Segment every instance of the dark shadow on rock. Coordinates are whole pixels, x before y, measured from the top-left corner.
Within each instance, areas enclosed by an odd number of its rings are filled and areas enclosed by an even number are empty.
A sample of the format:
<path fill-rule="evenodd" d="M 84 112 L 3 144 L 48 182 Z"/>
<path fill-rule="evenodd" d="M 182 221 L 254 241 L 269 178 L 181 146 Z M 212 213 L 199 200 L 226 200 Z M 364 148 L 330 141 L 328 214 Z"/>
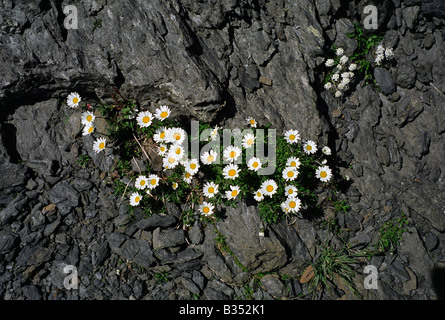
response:
<path fill-rule="evenodd" d="M 433 287 L 437 295 L 439 300 L 445 300 L 445 268 L 434 268 L 432 272 L 432 279 Z"/>

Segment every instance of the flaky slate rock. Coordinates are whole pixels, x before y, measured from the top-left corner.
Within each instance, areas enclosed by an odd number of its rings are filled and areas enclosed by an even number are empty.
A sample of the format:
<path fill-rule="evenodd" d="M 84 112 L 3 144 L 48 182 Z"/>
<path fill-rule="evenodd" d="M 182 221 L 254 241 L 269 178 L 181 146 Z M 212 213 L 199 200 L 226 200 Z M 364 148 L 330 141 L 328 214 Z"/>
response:
<path fill-rule="evenodd" d="M 253 206 L 248 206 L 244 203 L 239 203 L 236 208 L 228 207 L 226 213 L 227 218 L 216 223 L 218 230 L 226 237 L 225 241 L 233 253 L 246 268 L 252 272 L 268 272 L 276 269 L 287 263 L 287 256 L 285 248 L 275 234 L 271 232 L 269 237 L 259 237 L 259 231 L 262 226 L 262 222 L 257 208 Z"/>

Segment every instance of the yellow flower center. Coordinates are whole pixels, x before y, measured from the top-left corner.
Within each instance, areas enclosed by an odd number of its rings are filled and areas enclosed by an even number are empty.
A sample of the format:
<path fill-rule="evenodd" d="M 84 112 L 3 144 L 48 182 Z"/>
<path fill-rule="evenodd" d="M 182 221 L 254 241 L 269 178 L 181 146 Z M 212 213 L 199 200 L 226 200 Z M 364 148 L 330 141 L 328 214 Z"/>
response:
<path fill-rule="evenodd" d="M 88 132 L 89 133 L 93 132 L 94 128 L 95 127 L 90 126 L 92 127 L 89 127 Z"/>
<path fill-rule="evenodd" d="M 214 188 L 213 187 L 209 187 L 208 189 L 208 193 L 214 193 Z"/>
<path fill-rule="evenodd" d="M 175 163 L 175 158 L 174 157 L 170 157 L 168 160 L 169 163 L 171 164 Z"/>
<path fill-rule="evenodd" d="M 290 201 L 289 206 L 291 208 L 295 208 L 296 206 L 296 202 L 294 201 Z"/>
<path fill-rule="evenodd" d="M 160 138 L 163 139 L 165 138 L 165 132 L 161 132 L 160 134 Z"/>
<path fill-rule="evenodd" d="M 231 151 L 230 153 L 230 157 L 233 158 L 234 158 L 236 154 L 235 151 Z"/>
<path fill-rule="evenodd" d="M 311 145 L 307 145 L 306 148 L 306 149 L 310 151 L 311 149 L 312 151 L 312 146 Z"/>
<path fill-rule="evenodd" d="M 236 170 L 235 169 L 231 169 L 228 171 L 228 175 L 232 177 L 236 175 Z"/>
<path fill-rule="evenodd" d="M 141 180 L 140 183 L 141 186 L 144 186 L 146 182 L 144 181 L 146 180 Z"/>
<path fill-rule="evenodd" d="M 289 189 L 288 192 L 288 194 L 293 194 L 293 189 Z"/>
<path fill-rule="evenodd" d="M 289 137 L 290 140 L 295 140 L 295 135 L 293 134 L 292 133 Z"/>
<path fill-rule="evenodd" d="M 288 177 L 293 177 L 294 176 L 294 172 L 292 171 L 288 171 L 287 174 Z"/>
<path fill-rule="evenodd" d="M 272 192 L 274 189 L 275 188 L 271 185 L 268 185 L 266 188 L 266 189 L 268 192 Z"/>
<path fill-rule="evenodd" d="M 104 149 L 105 147 L 105 143 L 103 142 L 102 141 L 99 145 L 99 149 Z"/>
<path fill-rule="evenodd" d="M 210 212 L 210 208 L 208 207 L 204 207 L 203 210 L 203 212 L 207 214 L 208 213 Z"/>
<path fill-rule="evenodd" d="M 293 160 L 290 164 L 291 167 L 296 167 L 296 162 L 294 161 Z"/>
<path fill-rule="evenodd" d="M 161 118 L 166 118 L 168 115 L 169 114 L 165 111 L 163 111 L 160 115 Z"/>
<path fill-rule="evenodd" d="M 214 159 L 215 158 L 211 155 L 209 155 L 207 159 L 207 160 L 209 163 L 213 161 Z"/>
<path fill-rule="evenodd" d="M 190 178 L 191 176 L 192 175 L 188 172 L 186 172 L 185 175 L 186 178 Z"/>
<path fill-rule="evenodd" d="M 72 101 L 74 104 L 77 104 L 79 100 L 77 97 L 74 97 Z"/>
<path fill-rule="evenodd" d="M 92 116 L 91 115 L 87 115 L 86 119 L 89 123 L 90 122 L 92 121 Z"/>
<path fill-rule="evenodd" d="M 254 140 L 252 139 L 248 139 L 247 141 L 247 145 L 252 145 L 254 142 Z"/>
<path fill-rule="evenodd" d="M 179 148 L 177 148 L 175 153 L 178 155 L 181 153 L 181 149 Z"/>
<path fill-rule="evenodd" d="M 258 196 L 256 197 L 261 197 L 263 195 L 259 192 L 258 191 L 256 195 Z"/>
<path fill-rule="evenodd" d="M 255 162 L 251 165 L 255 168 L 259 166 L 258 162 Z"/>
<path fill-rule="evenodd" d="M 251 119 L 250 122 L 251 125 L 254 125 L 255 124 L 255 120 L 253 119 Z"/>
<path fill-rule="evenodd" d="M 173 137 L 175 140 L 179 140 L 181 138 L 181 134 L 179 133 L 175 133 L 173 136 Z"/>
<path fill-rule="evenodd" d="M 234 197 L 238 194 L 238 191 L 237 190 L 233 190 L 231 193 L 231 196 Z"/>
<path fill-rule="evenodd" d="M 136 197 L 134 198 L 136 199 L 134 199 L 136 203 L 140 201 L 140 197 L 138 196 Z"/>
<path fill-rule="evenodd" d="M 192 170 L 196 169 L 196 164 L 195 163 L 191 163 L 190 166 L 190 167 Z"/>
<path fill-rule="evenodd" d="M 156 185 L 157 180 L 155 179 L 151 179 L 150 184 L 152 185 Z"/>
<path fill-rule="evenodd" d="M 321 171 L 320 173 L 320 177 L 325 178 L 327 177 L 327 173 L 325 171 Z"/>
<path fill-rule="evenodd" d="M 142 120 L 144 124 L 145 122 L 145 124 L 148 123 L 149 123 L 150 119 L 150 117 L 146 116 L 144 116 Z"/>

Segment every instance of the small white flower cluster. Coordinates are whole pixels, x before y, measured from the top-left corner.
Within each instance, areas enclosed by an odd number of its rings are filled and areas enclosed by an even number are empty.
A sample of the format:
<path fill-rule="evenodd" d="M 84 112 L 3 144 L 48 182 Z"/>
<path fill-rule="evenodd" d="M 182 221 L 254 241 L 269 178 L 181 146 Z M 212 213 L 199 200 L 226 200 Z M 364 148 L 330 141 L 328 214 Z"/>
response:
<path fill-rule="evenodd" d="M 357 64 L 353 63 L 347 63 L 351 61 L 344 53 L 344 49 L 340 48 L 336 48 L 336 59 L 326 59 L 325 65 L 330 68 L 334 66 L 334 68 L 330 77 L 330 81 L 325 84 L 324 87 L 327 90 L 331 91 L 336 98 L 341 97 L 348 88 L 350 83 L 354 77 L 354 72 L 357 68 Z"/>
<path fill-rule="evenodd" d="M 94 130 L 93 123 L 96 117 L 92 111 L 88 110 L 81 114 L 81 122 L 84 126 L 82 134 L 84 135 L 90 135 Z M 73 92 L 68 95 L 67 100 L 67 105 L 72 108 L 77 108 L 81 100 L 80 96 L 77 92 Z M 102 137 L 95 140 L 93 144 L 93 150 L 97 153 L 105 149 L 106 143 L 106 139 Z M 87 103 L 87 105 L 90 110 L 90 107 Z"/>
<path fill-rule="evenodd" d="M 301 201 L 298 197 L 298 188 L 290 182 L 294 181 L 298 176 L 299 172 L 298 170 L 301 164 L 300 159 L 291 155 L 286 161 L 286 165 L 281 173 L 283 178 L 288 184 L 285 188 L 286 200 L 280 204 L 281 208 L 284 213 L 297 213 L 301 207 Z M 259 202 L 263 200 L 265 196 L 271 197 L 278 191 L 278 184 L 272 179 L 268 179 L 262 183 L 259 189 L 254 192 L 254 199 Z M 328 166 L 324 165 L 318 167 L 315 173 L 317 177 L 323 182 L 328 182 L 332 176 L 332 171 Z M 296 144 L 300 141 L 300 136 L 297 130 L 291 130 L 293 129 L 285 131 L 284 136 L 285 140 L 290 144 Z M 313 140 L 308 140 L 303 145 L 303 150 L 306 154 L 311 155 L 316 153 L 318 149 L 316 144 Z M 322 153 L 325 155 L 331 155 L 331 149 L 326 146 L 322 148 Z M 326 160 L 322 163 L 325 164 Z"/>
<path fill-rule="evenodd" d="M 382 45 L 380 43 L 376 49 L 376 55 L 375 62 L 377 65 L 381 65 L 382 61 L 386 59 L 389 60 L 393 58 L 394 58 L 394 56 L 393 49 L 390 47 L 386 48 Z"/>

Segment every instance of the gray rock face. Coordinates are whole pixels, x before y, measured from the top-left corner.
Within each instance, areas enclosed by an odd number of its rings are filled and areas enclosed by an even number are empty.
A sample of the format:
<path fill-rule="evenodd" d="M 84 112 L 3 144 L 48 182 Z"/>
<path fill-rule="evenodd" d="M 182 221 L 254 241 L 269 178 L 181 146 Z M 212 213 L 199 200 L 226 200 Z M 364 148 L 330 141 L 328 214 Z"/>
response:
<path fill-rule="evenodd" d="M 323 89 L 326 53 L 332 44 L 344 47 L 346 55 L 352 55 L 358 41 L 346 35 L 354 30 L 354 22 L 363 23 L 367 1 L 312 0 L 305 1 L 225 0 L 211 2 L 188 0 L 82 1 L 74 4 L 78 10 L 78 30 L 65 29 L 63 9 L 67 2 L 3 0 L 0 14 L 0 299 L 194 299 L 252 299 L 292 298 L 307 294 L 307 285 L 298 282 L 303 269 L 320 256 L 319 245 L 326 245 L 329 238 L 337 248 L 345 241 L 356 250 L 375 245 L 381 224 L 405 212 L 411 226 L 397 247 L 398 254 L 374 257 L 371 262 L 379 267 L 379 291 L 364 290 L 367 298 L 390 299 L 431 299 L 442 295 L 436 284 L 444 282 L 436 276 L 445 258 L 443 138 L 445 131 L 444 95 L 445 83 L 444 2 L 440 0 L 386 0 L 378 2 L 378 30 L 385 30 L 383 44 L 394 49 L 395 58 L 375 68 L 371 51 L 367 58 L 381 92 L 363 84 L 362 74 L 355 78 L 348 93 L 342 99 L 335 99 Z M 80 109 L 71 109 L 64 103 L 68 92 L 79 91 L 83 103 L 112 102 L 113 86 L 128 98 L 135 98 L 142 108 L 167 103 L 175 114 L 212 122 L 226 128 L 244 127 L 246 117 L 254 116 L 260 125 L 270 123 L 280 131 L 292 128 L 300 131 L 303 140 L 313 139 L 320 145 L 329 145 L 337 162 L 334 170 L 350 208 L 349 212 L 336 212 L 341 235 L 326 229 L 327 214 L 313 220 L 299 217 L 267 226 L 265 238 L 257 235 L 263 226 L 255 206 L 240 203 L 237 208 L 229 208 L 215 225 L 202 220 L 181 230 L 182 206 L 166 201 L 165 215 L 155 214 L 147 218 L 138 207 L 131 216 L 110 185 L 108 173 L 114 164 L 113 144 L 98 154 L 91 147 L 97 136 L 107 136 L 104 118 L 96 118 L 96 132 L 91 136 L 81 136 Z M 60 269 L 68 263 L 77 267 L 82 281 L 78 290 L 63 290 L 64 273 Z M 78 154 L 88 154 L 93 160 L 83 169 L 76 160 Z M 340 293 L 323 292 L 322 299 L 336 299 Z M 131 165 L 135 172 L 148 164 L 139 160 Z M 254 275 L 265 273 L 260 285 Z M 328 190 L 316 194 L 322 202 Z M 159 162 L 150 168 L 160 173 Z"/>
<path fill-rule="evenodd" d="M 62 215 L 65 215 L 69 213 L 71 209 L 75 207 L 78 203 L 79 196 L 77 191 L 72 187 L 66 181 L 62 181 L 58 183 L 50 190 L 49 195 L 50 201 L 55 204 Z"/>
<path fill-rule="evenodd" d="M 262 223 L 256 208 L 252 206 L 246 206 L 246 204 L 240 203 L 237 208 L 228 208 L 226 213 L 227 217 L 226 219 L 217 223 L 217 228 L 226 238 L 226 244 L 230 247 L 234 254 L 249 271 L 262 272 L 268 272 L 277 269 L 285 264 L 287 260 L 286 250 L 273 232 L 271 232 L 269 237 L 260 237 L 258 234 Z"/>
<path fill-rule="evenodd" d="M 396 90 L 396 87 L 389 71 L 383 68 L 378 67 L 374 69 L 374 76 L 383 94 L 388 95 L 392 93 Z"/>

